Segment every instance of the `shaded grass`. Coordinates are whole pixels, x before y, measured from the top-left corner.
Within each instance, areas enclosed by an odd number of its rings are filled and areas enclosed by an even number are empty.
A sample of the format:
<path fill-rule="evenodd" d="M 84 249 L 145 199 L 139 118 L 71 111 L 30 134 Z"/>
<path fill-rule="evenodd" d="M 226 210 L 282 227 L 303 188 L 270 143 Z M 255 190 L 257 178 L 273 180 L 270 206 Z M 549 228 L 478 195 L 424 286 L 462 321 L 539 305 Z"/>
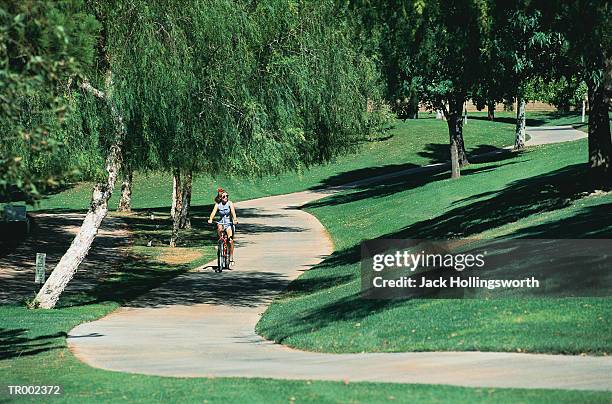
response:
<path fill-rule="evenodd" d="M 416 177 L 407 176 L 353 189 L 310 204 L 307 209 L 319 218 L 331 234 L 336 246 L 336 252 L 290 285 L 289 290 L 269 307 L 257 326 L 257 331 L 267 338 L 301 349 L 331 352 L 447 351 L 464 350 L 608 354 L 612 348 L 612 298 L 540 298 L 525 296 L 520 298 L 459 300 L 426 300 L 422 299 L 381 301 L 360 299 L 359 261 L 361 240 L 379 238 L 399 239 L 410 238 L 441 239 L 463 237 L 490 239 L 497 237 L 608 237 L 612 232 L 612 218 L 609 213 L 612 200 L 608 185 L 590 181 L 582 160 L 586 153 L 587 141 L 578 142 L 537 147 L 520 154 L 507 156 L 502 160 L 470 165 L 458 181 L 447 179 L 447 175 L 436 172 Z"/>

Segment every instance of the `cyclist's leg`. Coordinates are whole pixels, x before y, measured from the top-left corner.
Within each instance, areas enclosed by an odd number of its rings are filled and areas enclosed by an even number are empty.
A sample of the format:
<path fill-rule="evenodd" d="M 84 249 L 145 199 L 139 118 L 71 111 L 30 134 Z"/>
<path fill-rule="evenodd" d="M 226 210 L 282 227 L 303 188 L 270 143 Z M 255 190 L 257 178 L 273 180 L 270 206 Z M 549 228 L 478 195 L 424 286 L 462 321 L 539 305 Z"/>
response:
<path fill-rule="evenodd" d="M 223 225 L 218 223 L 217 224 L 217 234 L 219 239 L 221 238 L 223 230 Z"/>

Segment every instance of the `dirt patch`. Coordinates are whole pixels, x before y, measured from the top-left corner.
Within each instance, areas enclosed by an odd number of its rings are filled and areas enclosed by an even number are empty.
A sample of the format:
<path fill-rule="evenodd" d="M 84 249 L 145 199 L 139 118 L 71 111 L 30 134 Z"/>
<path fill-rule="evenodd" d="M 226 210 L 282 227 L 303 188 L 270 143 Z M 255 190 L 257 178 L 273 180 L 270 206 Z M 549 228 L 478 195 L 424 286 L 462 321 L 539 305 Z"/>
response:
<path fill-rule="evenodd" d="M 171 265 L 175 265 L 186 264 L 194 261 L 202 257 L 202 253 L 196 249 L 175 247 L 173 248 L 168 248 L 163 252 L 159 256 L 158 260 L 166 264 Z"/>

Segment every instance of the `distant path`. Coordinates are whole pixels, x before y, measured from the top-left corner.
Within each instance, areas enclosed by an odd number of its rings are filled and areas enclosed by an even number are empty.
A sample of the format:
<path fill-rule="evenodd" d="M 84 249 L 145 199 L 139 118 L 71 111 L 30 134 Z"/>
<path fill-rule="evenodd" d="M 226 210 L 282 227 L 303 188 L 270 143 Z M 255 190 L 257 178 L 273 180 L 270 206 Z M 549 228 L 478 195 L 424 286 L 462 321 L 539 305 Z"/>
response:
<path fill-rule="evenodd" d="M 526 143 L 527 146 L 532 146 L 564 142 L 577 140 L 588 137 L 588 134 L 576 129 L 571 126 L 541 126 L 537 127 L 527 127 L 526 132 L 530 135 L 530 139 Z"/>
<path fill-rule="evenodd" d="M 77 326 L 69 334 L 68 343 L 71 350 L 79 359 L 92 366 L 110 370 L 167 376 L 194 377 L 247 377 L 443 384 L 466 386 L 612 390 L 612 358 L 509 353 L 461 352 L 333 354 L 299 351 L 267 341 L 255 334 L 254 327 L 271 300 L 286 287 L 289 282 L 331 253 L 334 248 L 325 230 L 315 217 L 299 209 L 303 204 L 332 194 L 334 190 L 321 191 L 307 191 L 246 201 L 238 203 L 241 232 L 236 254 L 238 262 L 235 270 L 218 274 L 205 268 L 179 276 L 102 319 Z"/>

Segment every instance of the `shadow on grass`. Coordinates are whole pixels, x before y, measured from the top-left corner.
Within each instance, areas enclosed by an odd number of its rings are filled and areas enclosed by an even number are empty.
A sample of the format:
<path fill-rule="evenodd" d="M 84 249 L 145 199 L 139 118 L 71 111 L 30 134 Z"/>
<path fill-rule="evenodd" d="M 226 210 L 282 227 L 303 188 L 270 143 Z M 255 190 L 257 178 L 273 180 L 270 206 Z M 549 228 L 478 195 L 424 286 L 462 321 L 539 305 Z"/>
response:
<path fill-rule="evenodd" d="M 612 203 L 584 207 L 574 216 L 543 224 L 523 228 L 512 233 L 510 237 L 525 238 L 572 238 L 576 237 L 585 238 L 608 238 L 612 233 L 612 222 L 611 217 L 612 207 Z"/>
<path fill-rule="evenodd" d="M 326 206 L 334 206 L 369 199 L 383 198 L 397 193 L 421 187 L 430 183 L 449 179 L 448 166 L 440 165 L 442 166 L 425 167 L 415 172 L 402 175 L 393 176 L 384 180 L 359 183 L 352 185 L 350 190 L 319 200 L 306 204 L 305 208 L 314 208 Z M 484 172 L 491 171 L 503 166 L 517 164 L 514 160 L 504 163 L 474 168 L 469 167 L 462 169 L 461 176 L 468 176 Z M 482 158 L 482 161 L 493 162 L 501 161 L 516 157 L 511 153 L 495 153 L 497 154 Z"/>
<path fill-rule="evenodd" d="M 31 232 L 29 236 L 14 248 L 3 252 L 0 258 L 0 267 L 3 271 L 3 275 L 0 279 L 0 304 L 13 304 L 21 302 L 28 298 L 32 298 L 39 288 L 34 282 L 34 274 L 36 253 L 46 253 L 47 276 L 59 261 L 68 248 L 74 237 L 72 230 L 76 230 L 81 225 L 83 216 L 76 214 L 62 214 L 56 215 L 42 214 L 37 212 L 31 216 Z M 68 293 L 86 288 L 107 270 L 112 270 L 121 260 L 121 256 L 116 251 L 128 245 L 129 240 L 121 234 L 117 235 L 113 234 L 114 230 L 122 231 L 121 224 L 115 220 L 107 220 L 102 230 L 95 239 L 91 249 L 85 260 L 80 265 L 76 276 L 69 284 L 66 290 Z M 103 268 L 99 263 L 104 263 Z"/>
<path fill-rule="evenodd" d="M 450 162 L 450 153 L 448 144 L 430 143 L 426 145 L 424 150 L 418 153 L 419 156 L 429 159 L 430 164 Z M 468 155 L 468 160 L 473 161 L 471 160 L 487 161 L 490 156 L 497 153 L 507 152 L 507 150 L 490 145 L 482 144 L 469 149 L 467 153 Z M 480 159 L 476 157 L 480 155 Z"/>
<path fill-rule="evenodd" d="M 569 206 L 574 200 L 579 199 L 594 190 L 601 189 L 610 190 L 610 184 L 602 184 L 600 180 L 594 178 L 585 164 L 575 164 L 541 175 L 515 181 L 502 190 L 484 192 L 453 202 L 457 207 L 449 210 L 440 216 L 427 220 L 415 223 L 400 231 L 384 236 L 390 238 L 424 238 L 429 239 L 444 238 L 467 237 L 511 223 L 532 215 L 549 212 Z M 575 237 L 582 237 L 580 233 Z"/>
<path fill-rule="evenodd" d="M 341 186 L 356 181 L 386 175 L 392 173 L 420 167 L 418 165 L 410 163 L 406 163 L 402 164 L 392 164 L 376 167 L 372 167 L 362 168 L 337 174 L 329 177 L 321 182 L 320 184 L 310 188 L 312 190 L 318 190 L 334 186 Z"/>
<path fill-rule="evenodd" d="M 20 357 L 32 356 L 44 352 L 56 349 L 60 349 L 64 348 L 63 341 L 67 335 L 64 331 L 53 334 L 39 336 L 31 338 L 27 336 L 29 330 L 25 329 L 10 329 L 0 328 L 0 360 L 5 360 Z"/>
<path fill-rule="evenodd" d="M 381 239 L 442 239 L 474 236 L 528 217 L 565 208 L 596 190 L 603 192 L 610 191 L 611 186 L 592 176 L 587 166 L 583 164 L 575 164 L 537 176 L 514 181 L 502 190 L 484 192 L 456 202 L 456 207 L 434 218 L 417 222 L 398 231 L 381 235 Z M 567 258 L 568 250 L 559 255 L 558 245 L 547 245 L 543 243 L 534 246 L 535 251 L 531 251 L 523 258 L 511 261 L 486 275 L 492 279 L 526 276 L 535 268 L 541 268 L 539 275 L 546 280 L 546 287 L 540 292 L 509 292 L 509 298 L 522 293 L 535 297 L 543 295 L 591 296 L 610 293 L 610 273 L 604 269 L 609 266 L 609 259 L 602 261 L 600 251 L 594 249 L 591 254 L 585 250 Z M 367 316 L 405 303 L 406 299 L 381 301 L 362 299 L 359 293 L 354 294 L 313 309 L 306 308 L 300 318 L 290 318 L 261 331 L 266 336 L 280 342 L 291 336 L 315 331 L 338 321 L 360 320 Z M 550 223 L 530 227 L 516 231 L 510 237 L 552 238 L 606 238 L 611 234 L 612 220 L 610 213 L 611 203 L 584 208 L 575 215 Z M 358 264 L 361 258 L 360 244 L 338 251 L 310 270 L 315 272 L 307 279 L 308 287 L 292 286 L 283 296 L 297 297 L 307 295 L 330 287 L 359 281 Z M 503 244 L 498 244 L 499 249 L 504 250 Z"/>

